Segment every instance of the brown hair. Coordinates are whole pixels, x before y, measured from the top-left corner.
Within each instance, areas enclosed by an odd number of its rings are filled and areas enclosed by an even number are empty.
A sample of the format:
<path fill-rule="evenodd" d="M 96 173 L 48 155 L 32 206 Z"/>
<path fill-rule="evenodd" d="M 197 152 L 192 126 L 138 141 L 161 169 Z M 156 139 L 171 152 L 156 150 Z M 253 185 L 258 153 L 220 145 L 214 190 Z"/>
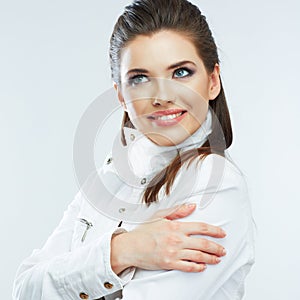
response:
<path fill-rule="evenodd" d="M 113 31 L 110 42 L 110 61 L 112 78 L 119 86 L 121 85 L 120 72 L 120 64 L 121 50 L 131 41 L 139 35 L 151 35 L 161 30 L 166 29 L 182 33 L 192 41 L 209 74 L 213 72 L 215 64 L 219 62 L 217 47 L 204 15 L 203 16 L 198 7 L 186 0 L 134 0 L 130 5 L 126 6 L 123 14 L 118 18 Z M 204 159 L 208 154 L 215 153 L 224 156 L 224 150 L 228 148 L 232 142 L 232 131 L 230 117 L 222 84 L 221 77 L 221 89 L 219 94 L 214 101 L 209 101 L 209 106 L 212 113 L 212 131 L 207 140 L 197 151 L 190 150 L 176 156 L 171 163 L 155 176 L 149 183 L 145 191 L 143 199 L 148 206 L 153 202 L 158 201 L 158 194 L 163 186 L 167 195 L 169 194 L 176 175 L 183 163 L 192 161 L 197 158 Z M 124 113 L 122 124 L 122 143 L 126 145 L 123 128 L 125 126 L 134 128 L 126 111 Z"/>

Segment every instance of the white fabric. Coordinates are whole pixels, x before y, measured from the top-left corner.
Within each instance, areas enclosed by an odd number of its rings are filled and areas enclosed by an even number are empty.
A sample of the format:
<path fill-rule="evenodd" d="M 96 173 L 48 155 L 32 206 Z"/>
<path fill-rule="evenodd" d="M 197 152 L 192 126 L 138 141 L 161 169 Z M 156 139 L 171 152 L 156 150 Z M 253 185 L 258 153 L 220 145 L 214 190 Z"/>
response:
<path fill-rule="evenodd" d="M 89 202 L 80 190 L 66 211 L 62 220 L 42 249 L 34 251 L 31 256 L 24 260 L 17 273 L 14 286 L 13 296 L 15 300 L 33 300 L 80 299 L 80 292 L 89 295 L 89 299 L 97 299 L 103 296 L 109 300 L 121 298 L 120 290 L 124 300 L 151 300 L 155 299 L 170 300 L 192 299 L 205 300 L 241 300 L 244 292 L 244 280 L 254 261 L 253 236 L 253 225 L 246 184 L 241 173 L 228 159 L 212 153 L 200 163 L 196 160 L 180 169 L 169 196 L 160 194 L 160 202 L 165 205 L 153 205 L 154 208 L 170 207 L 183 202 L 198 203 L 194 213 L 179 221 L 201 221 L 222 227 L 227 233 L 227 237 L 223 239 L 205 237 L 223 245 L 227 249 L 227 254 L 218 265 L 208 265 L 207 270 L 201 273 L 187 273 L 174 270 L 168 271 L 163 270 L 151 271 L 134 268 L 127 269 L 118 277 L 110 268 L 110 241 L 112 233 L 124 230 L 132 230 L 137 224 L 126 221 L 127 208 L 112 206 L 106 211 L 101 213 L 93 201 Z M 211 118 L 210 112 L 205 122 L 192 136 L 176 147 L 158 147 L 135 129 L 126 129 L 125 134 L 127 142 L 126 153 L 132 171 L 137 178 L 149 180 L 178 154 L 201 146 L 210 132 Z M 119 175 L 114 156 L 111 162 L 106 163 L 98 170 L 98 174 L 113 196 L 105 201 L 111 201 L 116 195 L 131 204 L 140 203 L 146 186 L 139 181 L 134 185 L 127 184 Z M 87 226 L 78 219 L 82 218 L 94 225 L 87 231 L 85 241 L 81 240 Z M 105 288 L 106 281 L 114 286 L 110 289 Z M 116 228 L 123 218 L 122 229 Z M 121 218 L 115 218 L 119 214 Z"/>

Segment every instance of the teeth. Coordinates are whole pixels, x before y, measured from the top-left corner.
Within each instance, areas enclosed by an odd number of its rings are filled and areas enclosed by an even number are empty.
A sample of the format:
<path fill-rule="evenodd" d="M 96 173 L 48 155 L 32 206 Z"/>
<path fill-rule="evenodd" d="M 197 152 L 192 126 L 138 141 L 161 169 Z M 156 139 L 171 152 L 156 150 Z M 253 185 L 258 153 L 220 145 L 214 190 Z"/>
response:
<path fill-rule="evenodd" d="M 179 117 L 182 113 L 181 111 L 180 113 L 167 115 L 163 116 L 161 116 L 157 117 L 158 120 L 162 120 L 162 121 L 175 119 L 175 118 Z"/>

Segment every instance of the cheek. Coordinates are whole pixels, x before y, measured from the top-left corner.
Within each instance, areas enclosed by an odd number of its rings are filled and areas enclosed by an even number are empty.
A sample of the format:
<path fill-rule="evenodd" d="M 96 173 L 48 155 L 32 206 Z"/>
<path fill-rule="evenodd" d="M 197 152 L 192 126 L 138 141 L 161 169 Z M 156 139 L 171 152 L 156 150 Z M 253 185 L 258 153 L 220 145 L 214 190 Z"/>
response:
<path fill-rule="evenodd" d="M 149 77 L 148 82 L 140 83 L 132 86 L 128 84 L 127 84 L 123 86 L 122 93 L 125 99 L 130 99 L 131 101 L 139 99 L 145 99 L 151 97 L 154 92 L 155 94 L 156 88 L 155 79 Z"/>
<path fill-rule="evenodd" d="M 185 94 L 181 96 L 181 100 L 184 107 L 188 110 L 189 114 L 189 118 L 185 119 L 190 125 L 195 124 L 202 124 L 206 117 L 206 116 L 208 109 L 209 103 L 205 96 L 201 94 L 199 88 L 199 84 L 198 86 L 198 90 L 195 90 L 191 88 L 187 89 Z"/>
<path fill-rule="evenodd" d="M 194 91 L 194 93 L 204 100 L 208 101 L 209 99 L 209 84 L 208 77 L 202 74 L 194 78 L 194 80 L 189 83 L 189 88 Z"/>
<path fill-rule="evenodd" d="M 135 100 L 133 101 L 128 101 L 126 106 L 128 111 L 129 115 L 130 116 L 137 118 L 135 117 L 140 117 L 144 115 L 147 111 L 148 101 L 144 100 Z"/>
<path fill-rule="evenodd" d="M 192 107 L 190 111 L 190 115 L 191 115 L 193 121 L 195 121 L 199 124 L 202 124 L 206 117 L 208 109 L 208 101 L 203 100 L 198 98 L 199 99 L 195 99 L 195 101 L 192 105 Z"/>
<path fill-rule="evenodd" d="M 208 100 L 206 98 L 205 89 L 204 89 L 200 87 L 198 82 L 198 84 L 189 85 L 188 87 L 184 89 L 184 93 L 180 92 L 179 99 L 183 102 L 184 106 L 190 110 L 195 111 L 200 111 L 205 108 L 208 104 Z"/>

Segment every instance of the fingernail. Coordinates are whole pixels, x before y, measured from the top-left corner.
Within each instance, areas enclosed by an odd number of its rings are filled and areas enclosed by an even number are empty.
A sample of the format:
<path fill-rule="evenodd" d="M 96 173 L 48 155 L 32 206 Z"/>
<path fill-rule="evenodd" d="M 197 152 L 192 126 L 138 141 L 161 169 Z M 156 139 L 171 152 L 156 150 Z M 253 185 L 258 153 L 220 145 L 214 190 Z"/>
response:
<path fill-rule="evenodd" d="M 196 204 L 195 203 L 191 203 L 186 205 L 191 208 L 196 206 Z"/>
<path fill-rule="evenodd" d="M 221 260 L 218 256 L 216 259 L 216 263 L 220 263 Z"/>
<path fill-rule="evenodd" d="M 222 229 L 221 230 L 224 236 L 226 236 L 226 232 Z"/>
<path fill-rule="evenodd" d="M 227 251 L 226 253 L 225 247 L 222 252 L 222 255 L 226 255 Z"/>

